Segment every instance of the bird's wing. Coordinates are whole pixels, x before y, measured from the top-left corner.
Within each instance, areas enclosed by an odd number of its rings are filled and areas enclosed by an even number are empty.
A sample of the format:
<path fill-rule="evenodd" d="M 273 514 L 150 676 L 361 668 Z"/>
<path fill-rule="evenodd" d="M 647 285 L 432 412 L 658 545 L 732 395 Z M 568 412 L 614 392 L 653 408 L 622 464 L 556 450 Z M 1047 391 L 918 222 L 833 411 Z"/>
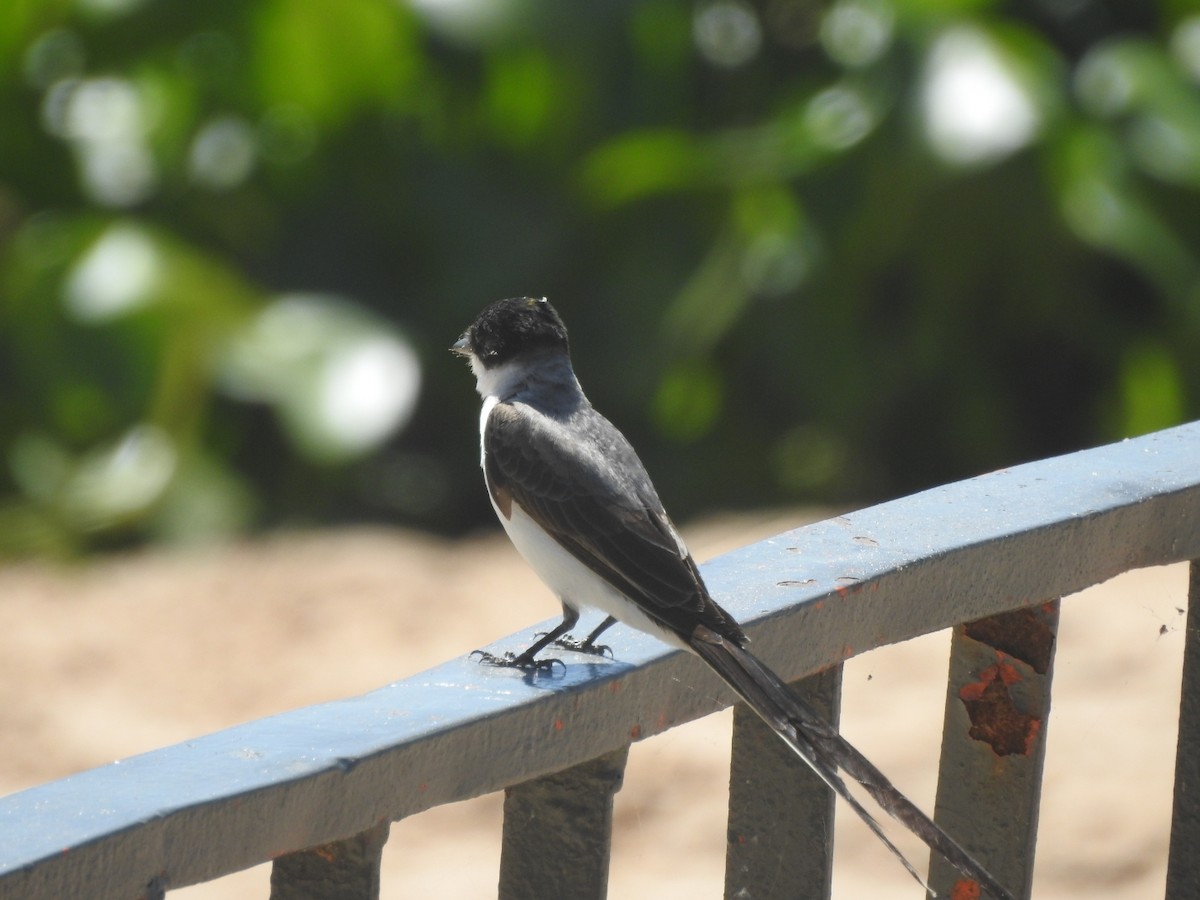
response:
<path fill-rule="evenodd" d="M 710 598 L 693 560 L 664 509 L 636 453 L 617 429 L 588 406 L 574 414 L 568 440 L 564 424 L 529 407 L 501 402 L 493 406 L 483 432 L 485 467 L 490 492 L 503 515 L 514 501 L 565 549 L 637 604 L 650 617 L 685 638 L 700 624 L 740 644 L 746 640 L 738 624 Z"/>

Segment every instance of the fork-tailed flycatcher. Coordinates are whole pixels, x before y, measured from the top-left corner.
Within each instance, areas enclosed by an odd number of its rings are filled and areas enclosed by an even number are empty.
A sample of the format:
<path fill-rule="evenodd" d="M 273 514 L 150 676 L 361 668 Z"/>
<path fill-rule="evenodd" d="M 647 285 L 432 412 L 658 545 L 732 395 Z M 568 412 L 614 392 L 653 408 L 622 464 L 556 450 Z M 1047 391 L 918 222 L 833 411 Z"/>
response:
<path fill-rule="evenodd" d="M 1012 896 L 960 846 L 890 783 L 886 777 L 746 648 L 747 638 L 734 618 L 712 599 L 692 558 L 629 441 L 587 400 L 572 369 L 566 328 L 546 299 L 514 298 L 495 302 L 483 311 L 450 349 L 468 359 L 483 401 L 481 417 L 481 463 L 492 504 L 512 543 L 563 604 L 563 621 L 519 655 L 483 656 L 489 663 L 527 669 L 546 669 L 550 662 L 535 655 L 553 641 L 575 650 L 602 652 L 595 639 L 618 620 L 698 655 L 847 803 L 921 884 L 929 887 L 843 781 L 842 773 L 857 782 L 878 804 L 996 900 L 1012 900 Z M 598 609 L 608 616 L 580 643 L 565 637 L 585 607 Z"/>

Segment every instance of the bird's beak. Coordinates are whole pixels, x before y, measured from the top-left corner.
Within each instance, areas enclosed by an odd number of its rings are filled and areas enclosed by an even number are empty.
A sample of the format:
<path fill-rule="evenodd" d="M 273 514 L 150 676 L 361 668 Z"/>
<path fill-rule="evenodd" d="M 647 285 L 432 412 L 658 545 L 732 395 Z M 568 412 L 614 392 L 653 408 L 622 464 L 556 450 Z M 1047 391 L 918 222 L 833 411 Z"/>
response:
<path fill-rule="evenodd" d="M 461 356 L 469 356 L 470 352 L 467 334 L 463 334 L 460 338 L 451 345 L 449 349 L 451 352 Z"/>

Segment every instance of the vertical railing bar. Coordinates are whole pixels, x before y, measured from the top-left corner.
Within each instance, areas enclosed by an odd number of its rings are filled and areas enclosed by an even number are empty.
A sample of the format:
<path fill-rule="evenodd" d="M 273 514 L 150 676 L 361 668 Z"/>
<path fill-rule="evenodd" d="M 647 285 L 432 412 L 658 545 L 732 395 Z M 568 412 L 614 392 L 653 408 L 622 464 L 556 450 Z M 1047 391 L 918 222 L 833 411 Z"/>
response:
<path fill-rule="evenodd" d="M 745 704 L 736 704 L 734 711 L 724 897 L 791 900 L 829 900 L 832 884 L 834 794 Z M 840 709 L 842 666 L 838 665 L 793 683 L 792 687 L 836 727 Z"/>
<path fill-rule="evenodd" d="M 1016 897 L 1030 897 L 1059 611 L 1058 600 L 958 625 L 953 630 L 935 816 L 939 824 L 971 853 Z M 935 854 L 930 866 L 930 884 L 940 897 L 977 896 L 974 883 L 966 883 L 957 871 Z"/>
<path fill-rule="evenodd" d="M 271 877 L 271 900 L 378 900 L 380 893 L 380 867 L 383 847 L 388 837 L 390 823 L 384 820 L 372 828 L 346 839 L 281 856 L 273 862 Z"/>
<path fill-rule="evenodd" d="M 501 900 L 524 900 L 543 897 L 559 900 L 603 900 L 607 892 L 612 834 L 613 797 L 621 786 L 628 754 L 628 746 L 596 759 L 513 786 L 505 791 L 502 849 L 498 893 Z"/>
<path fill-rule="evenodd" d="M 1168 900 L 1180 900 L 1200 896 L 1200 822 L 1200 560 L 1190 562 L 1189 573 L 1187 619 L 1181 686 L 1171 832 L 1165 894 Z"/>

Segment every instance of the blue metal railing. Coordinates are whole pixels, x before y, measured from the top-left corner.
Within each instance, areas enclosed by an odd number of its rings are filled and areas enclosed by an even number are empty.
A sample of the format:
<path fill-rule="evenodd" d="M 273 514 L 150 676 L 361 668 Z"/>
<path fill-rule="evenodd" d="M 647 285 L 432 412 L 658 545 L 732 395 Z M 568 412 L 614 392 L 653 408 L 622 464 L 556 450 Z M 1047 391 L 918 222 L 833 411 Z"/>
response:
<path fill-rule="evenodd" d="M 732 698 L 698 661 L 633 631 L 613 632 L 616 660 L 572 656 L 549 676 L 490 669 L 463 658 L 363 696 L 278 715 L 85 772 L 0 799 L 0 898 L 152 897 L 273 859 L 272 898 L 376 896 L 379 856 L 390 822 L 439 805 L 507 788 L 499 893 L 506 897 L 603 897 L 613 801 L 630 744 L 726 706 Z M 702 568 L 715 598 L 745 623 L 758 655 L 836 716 L 841 662 L 851 654 L 954 626 L 936 817 L 1018 894 L 1029 894 L 1058 598 L 1133 568 L 1200 559 L 1200 423 L 1128 441 L 992 473 L 791 531 L 716 559 Z M 828 897 L 831 803 L 794 759 L 760 736 L 752 716 L 735 715 L 726 896 Z M 1200 625 L 1188 625 L 1168 896 L 1200 897 L 1200 714 Z M 935 863 L 930 876 L 938 890 L 953 888 L 954 874 Z M 529 638 L 527 629 L 492 649 L 518 648 Z M 1196 564 L 1192 564 L 1192 596 L 1200 596 Z"/>

